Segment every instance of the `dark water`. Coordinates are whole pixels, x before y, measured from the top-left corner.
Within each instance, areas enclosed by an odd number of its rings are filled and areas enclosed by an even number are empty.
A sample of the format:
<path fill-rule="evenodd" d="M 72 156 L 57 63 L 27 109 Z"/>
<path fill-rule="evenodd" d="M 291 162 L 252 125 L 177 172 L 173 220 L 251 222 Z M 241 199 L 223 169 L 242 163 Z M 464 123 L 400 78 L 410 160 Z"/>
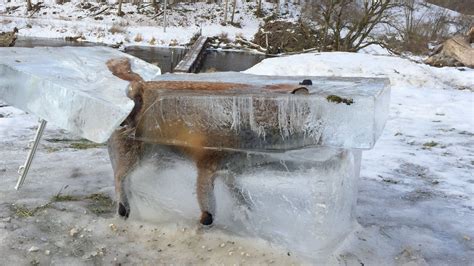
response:
<path fill-rule="evenodd" d="M 257 54 L 241 52 L 221 51 L 212 50 L 208 50 L 207 54 L 202 67 L 201 72 L 212 71 L 242 71 L 247 69 L 255 65 L 267 57 L 261 54 Z"/>
<path fill-rule="evenodd" d="M 162 48 L 156 47 L 136 46 L 132 46 L 126 48 L 124 52 L 139 58 L 143 60 L 156 65 L 160 67 L 162 73 L 171 72 L 171 66 L 175 67 L 178 63 L 184 56 L 187 50 L 183 48 Z"/>
<path fill-rule="evenodd" d="M 267 57 L 265 55 L 242 52 L 208 50 L 200 72 L 221 71 L 243 71 L 253 66 Z M 187 50 L 183 48 L 166 48 L 137 46 L 131 46 L 126 48 L 124 52 L 139 58 L 150 63 L 158 65 L 161 69 L 162 73 L 171 72 L 172 67 L 176 66 L 179 61 L 183 58 Z M 106 46 L 102 44 L 83 42 L 73 42 L 62 39 L 32 38 L 18 38 L 15 43 L 15 47 L 36 47 L 45 46 L 52 47 L 75 46 Z"/>
<path fill-rule="evenodd" d="M 231 71 L 243 71 L 253 66 L 267 57 L 265 55 L 231 51 L 226 51 L 206 50 L 207 54 L 203 62 L 200 72 Z M 171 72 L 171 65 L 176 66 L 178 63 L 184 56 L 188 49 L 180 48 L 161 48 L 137 46 L 132 46 L 125 49 L 126 53 L 133 55 L 150 63 L 157 64 L 161 69 L 163 73 Z"/>
<path fill-rule="evenodd" d="M 52 47 L 75 46 L 106 46 L 104 45 L 95 43 L 87 42 L 78 42 L 66 41 L 63 39 L 40 38 L 25 38 L 19 37 L 15 42 L 15 47 L 39 47 L 43 46 Z"/>

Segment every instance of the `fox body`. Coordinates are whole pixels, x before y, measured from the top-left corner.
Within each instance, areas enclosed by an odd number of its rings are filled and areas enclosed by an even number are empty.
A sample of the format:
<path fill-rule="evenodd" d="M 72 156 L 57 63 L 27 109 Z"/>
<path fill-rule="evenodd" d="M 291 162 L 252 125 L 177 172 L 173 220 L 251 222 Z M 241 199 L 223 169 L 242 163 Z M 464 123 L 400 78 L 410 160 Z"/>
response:
<path fill-rule="evenodd" d="M 115 187 L 118 200 L 118 214 L 128 218 L 130 209 L 124 189 L 124 180 L 139 162 L 145 151 L 145 142 L 128 137 L 131 132 L 144 130 L 139 123 L 148 108 L 153 105 L 156 99 L 153 91 L 158 89 L 179 90 L 220 91 L 232 88 L 248 89 L 247 85 L 241 84 L 218 82 L 156 81 L 145 82 L 138 74 L 132 72 L 128 59 L 112 59 L 107 62 L 107 66 L 114 75 L 131 83 L 127 96 L 135 102 L 135 107 L 123 123 L 120 128 L 115 131 L 108 142 L 109 153 L 114 171 Z M 238 146 L 238 138 L 231 136 L 221 135 L 217 136 L 211 133 L 198 132 L 191 128 L 178 117 L 173 117 L 169 122 L 160 124 L 159 133 L 163 136 L 171 136 L 179 143 L 186 143 L 186 145 L 173 147 L 187 156 L 195 163 L 197 170 L 197 185 L 196 190 L 197 198 L 201 211 L 200 224 L 209 225 L 213 223 L 216 205 L 214 195 L 214 182 L 218 171 L 226 167 L 229 163 L 229 158 L 235 158 L 237 152 L 219 150 L 205 148 L 216 138 L 220 138 L 219 142 L 230 147 Z M 276 86 L 269 89 L 277 91 L 308 92 L 299 87 Z M 231 177 L 227 184 L 232 192 L 239 193 Z M 197 109 L 194 114 L 198 120 L 201 113 Z M 237 195 L 238 200 L 243 200 L 242 195 Z"/>

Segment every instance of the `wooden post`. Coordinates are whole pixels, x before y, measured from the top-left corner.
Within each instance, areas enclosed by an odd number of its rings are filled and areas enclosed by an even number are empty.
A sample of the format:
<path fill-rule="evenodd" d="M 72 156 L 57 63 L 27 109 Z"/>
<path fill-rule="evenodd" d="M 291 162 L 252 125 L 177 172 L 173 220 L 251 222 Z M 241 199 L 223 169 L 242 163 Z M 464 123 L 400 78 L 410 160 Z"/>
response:
<path fill-rule="evenodd" d="M 164 0 L 164 31 L 166 34 L 167 20 L 167 0 Z"/>
<path fill-rule="evenodd" d="M 234 22 L 234 17 L 236 8 L 237 0 L 234 0 L 233 2 L 233 6 L 231 18 L 231 24 L 235 23 Z"/>
<path fill-rule="evenodd" d="M 224 25 L 228 24 L 227 23 L 227 19 L 228 7 L 228 0 L 225 0 L 225 4 L 224 15 Z"/>

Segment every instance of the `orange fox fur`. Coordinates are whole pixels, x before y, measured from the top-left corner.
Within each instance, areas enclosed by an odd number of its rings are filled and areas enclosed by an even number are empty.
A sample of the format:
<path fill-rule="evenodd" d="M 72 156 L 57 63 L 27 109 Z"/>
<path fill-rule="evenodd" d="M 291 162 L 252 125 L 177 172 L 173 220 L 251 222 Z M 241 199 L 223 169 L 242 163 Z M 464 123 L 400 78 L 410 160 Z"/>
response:
<path fill-rule="evenodd" d="M 123 122 L 122 127 L 115 131 L 108 142 L 109 152 L 114 170 L 115 186 L 118 201 L 118 215 L 128 217 L 130 211 L 127 199 L 123 189 L 124 179 L 139 161 L 144 149 L 144 143 L 128 137 L 128 133 L 135 129 L 140 118 L 148 107 L 153 104 L 155 100 L 151 91 L 158 89 L 194 90 L 220 91 L 231 88 L 250 89 L 249 85 L 220 82 L 197 82 L 175 81 L 154 81 L 146 82 L 137 74 L 132 71 L 127 58 L 109 60 L 106 65 L 114 75 L 124 80 L 130 81 L 130 88 L 128 92 L 128 97 L 135 101 L 135 106 L 128 118 Z M 195 163 L 198 171 L 197 182 L 197 197 L 201 212 L 200 223 L 206 225 L 212 224 L 215 213 L 215 203 L 213 189 L 217 170 L 219 170 L 220 163 L 227 154 L 220 151 L 205 149 L 206 144 L 213 136 L 193 131 L 183 123 L 177 122 L 160 127 L 160 131 L 169 136 L 174 136 L 176 140 L 188 143 L 188 147 L 176 147 L 182 152 L 191 158 Z M 304 88 L 286 85 L 271 85 L 267 89 L 278 92 L 300 92 Z M 223 141 L 231 143 L 239 140 L 230 138 Z"/>

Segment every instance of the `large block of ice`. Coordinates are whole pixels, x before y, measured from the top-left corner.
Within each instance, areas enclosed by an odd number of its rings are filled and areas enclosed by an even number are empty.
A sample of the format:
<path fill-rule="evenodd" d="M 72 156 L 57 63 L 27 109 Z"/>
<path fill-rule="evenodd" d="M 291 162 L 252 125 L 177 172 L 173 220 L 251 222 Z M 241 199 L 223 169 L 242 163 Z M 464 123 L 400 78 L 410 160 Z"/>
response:
<path fill-rule="evenodd" d="M 113 76 L 106 66 L 106 62 L 111 58 L 129 57 L 134 70 L 146 79 L 150 79 L 161 72 L 159 68 L 136 58 L 107 47 L 74 47 L 46 48 L 0 48 L 0 98 L 12 105 L 37 116 L 73 133 L 96 142 L 105 142 L 111 134 L 129 114 L 135 104 L 125 94 L 130 83 Z"/>
<path fill-rule="evenodd" d="M 340 243 L 356 223 L 354 212 L 357 190 L 357 183 L 360 167 L 361 150 L 354 151 L 319 147 L 275 153 L 229 151 L 221 165 L 215 185 L 216 211 L 215 226 L 240 235 L 258 237 L 313 258 L 323 253 L 329 254 L 335 246 Z M 168 222 L 185 221 L 196 223 L 200 213 L 195 194 L 197 170 L 194 162 L 167 146 L 156 145 L 151 148 L 151 157 L 143 162 L 129 177 L 128 194 L 131 204 L 132 215 L 155 222 Z"/>
<path fill-rule="evenodd" d="M 194 146 L 184 135 L 206 135 L 205 143 L 196 144 L 207 148 L 257 150 L 279 150 L 296 149 L 313 145 L 327 146 L 352 149 L 371 149 L 381 133 L 388 115 L 390 95 L 390 90 L 387 79 L 367 78 L 303 77 L 289 77 L 261 76 L 230 72 L 223 73 L 168 75 L 156 76 L 156 87 L 146 96 L 156 101 L 152 105 L 148 106 L 138 125 L 135 138 L 148 142 L 187 146 Z M 198 91 L 189 89 L 166 88 L 165 82 L 212 82 L 225 84 L 227 89 L 203 89 Z M 305 87 L 310 94 L 290 94 L 287 89 L 292 88 Z M 298 85 L 304 79 L 312 79 L 312 85 Z"/>

